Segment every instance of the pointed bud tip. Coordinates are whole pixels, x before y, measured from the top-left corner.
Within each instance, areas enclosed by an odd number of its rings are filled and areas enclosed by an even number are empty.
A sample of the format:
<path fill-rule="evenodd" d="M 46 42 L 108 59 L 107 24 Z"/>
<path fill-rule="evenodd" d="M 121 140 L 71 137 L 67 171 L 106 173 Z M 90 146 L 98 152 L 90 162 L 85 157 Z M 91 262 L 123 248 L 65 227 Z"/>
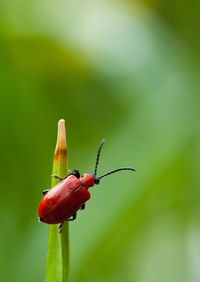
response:
<path fill-rule="evenodd" d="M 58 156 L 66 157 L 66 152 L 67 148 L 66 137 L 65 120 L 64 119 L 60 119 L 58 123 L 57 141 L 56 146 L 55 153 L 55 157 L 56 159 L 60 157 Z"/>
<path fill-rule="evenodd" d="M 65 126 L 65 120 L 64 119 L 60 119 L 58 122 L 58 127 L 60 124 L 64 124 Z"/>
<path fill-rule="evenodd" d="M 66 134 L 65 125 L 65 121 L 64 119 L 60 119 L 58 123 L 58 129 L 57 142 L 57 146 L 59 146 L 61 148 L 66 148 Z"/>

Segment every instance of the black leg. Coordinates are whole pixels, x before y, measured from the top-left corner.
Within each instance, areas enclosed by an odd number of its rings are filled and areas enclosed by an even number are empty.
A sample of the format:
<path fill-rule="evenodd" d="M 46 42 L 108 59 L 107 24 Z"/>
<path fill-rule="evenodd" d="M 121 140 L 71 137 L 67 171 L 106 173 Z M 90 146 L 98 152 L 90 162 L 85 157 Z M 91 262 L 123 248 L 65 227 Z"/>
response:
<path fill-rule="evenodd" d="M 46 190 L 42 190 L 44 191 L 42 192 L 44 196 L 50 189 L 44 189 Z"/>
<path fill-rule="evenodd" d="M 78 170 L 73 170 L 73 171 L 69 173 L 69 174 L 64 177 L 65 180 L 69 175 L 73 175 L 79 179 L 80 178 L 80 174 Z"/>
<path fill-rule="evenodd" d="M 60 176 L 56 174 L 50 176 L 60 180 L 66 179 L 69 175 L 73 175 L 77 177 L 78 178 L 80 178 L 80 174 L 78 170 L 75 170 L 71 172 L 70 173 L 63 177 Z"/>
<path fill-rule="evenodd" d="M 59 229 L 59 233 L 63 232 L 62 231 L 62 227 L 64 223 L 65 222 L 61 223 L 60 222 L 58 229 Z"/>
<path fill-rule="evenodd" d="M 72 221 L 76 219 L 77 215 L 77 213 L 74 213 L 72 217 L 73 218 L 69 218 L 68 221 Z"/>
<path fill-rule="evenodd" d="M 63 180 L 64 178 L 56 174 L 50 176 L 60 180 Z"/>
<path fill-rule="evenodd" d="M 80 210 L 84 210 L 85 208 L 85 204 L 83 204 L 80 208 Z"/>
<path fill-rule="evenodd" d="M 75 176 L 79 179 L 80 178 L 80 174 L 78 170 L 74 170 L 74 172 L 73 170 L 71 174 Z"/>

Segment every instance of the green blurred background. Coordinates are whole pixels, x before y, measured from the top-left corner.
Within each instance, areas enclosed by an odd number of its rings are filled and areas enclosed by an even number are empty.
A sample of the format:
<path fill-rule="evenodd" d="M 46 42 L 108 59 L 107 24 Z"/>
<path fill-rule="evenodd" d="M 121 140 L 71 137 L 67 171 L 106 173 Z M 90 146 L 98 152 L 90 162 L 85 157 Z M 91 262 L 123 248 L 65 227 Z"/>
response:
<path fill-rule="evenodd" d="M 0 152 L 1 186 L 0 207 L 0 282 L 40 282 L 44 281 L 48 226 L 37 222 L 37 206 L 43 189 L 49 187 L 58 120 L 62 117 L 66 120 L 70 169 L 78 168 L 83 172 L 89 172 L 93 170 L 97 147 L 102 138 L 106 139 L 99 168 L 99 173 L 123 166 L 134 166 L 138 171 L 133 174 L 126 172 L 105 178 L 101 185 L 95 188 L 84 212 L 79 212 L 78 219 L 70 224 L 71 282 L 200 282 L 200 228 L 199 143 L 200 98 L 199 93 L 200 55 L 199 18 L 200 2 L 194 0 L 160 1 L 153 0 L 135 1 L 82 1 L 22 0 L 14 1 L 0 0 L 0 123 L 1 141 Z"/>

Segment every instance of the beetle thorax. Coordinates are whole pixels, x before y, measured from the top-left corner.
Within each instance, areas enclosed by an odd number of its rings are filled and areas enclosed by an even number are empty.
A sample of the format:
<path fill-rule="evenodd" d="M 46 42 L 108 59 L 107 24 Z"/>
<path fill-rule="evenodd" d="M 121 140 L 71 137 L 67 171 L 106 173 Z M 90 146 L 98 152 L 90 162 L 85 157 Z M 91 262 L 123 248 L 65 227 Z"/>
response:
<path fill-rule="evenodd" d="M 87 188 L 94 186 L 95 182 L 95 178 L 94 175 L 86 173 L 87 174 L 82 174 L 84 175 L 80 178 L 80 182 Z"/>

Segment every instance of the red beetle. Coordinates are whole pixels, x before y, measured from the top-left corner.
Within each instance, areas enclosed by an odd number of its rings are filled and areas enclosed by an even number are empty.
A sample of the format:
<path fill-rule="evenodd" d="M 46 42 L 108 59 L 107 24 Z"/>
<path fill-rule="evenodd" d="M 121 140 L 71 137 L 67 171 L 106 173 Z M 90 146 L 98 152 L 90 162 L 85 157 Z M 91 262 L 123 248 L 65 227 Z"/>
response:
<path fill-rule="evenodd" d="M 95 169 L 93 174 L 87 173 L 80 177 L 80 174 L 78 170 L 75 170 L 63 178 L 57 175 L 52 176 L 62 181 L 58 183 L 58 184 L 51 188 L 43 191 L 43 196 L 39 204 L 38 209 L 39 220 L 45 223 L 50 224 L 56 224 L 60 223 L 59 228 L 61 232 L 62 224 L 67 220 L 72 220 L 76 219 L 76 212 L 80 209 L 85 209 L 85 203 L 90 197 L 90 193 L 88 192 L 88 188 L 100 183 L 100 179 L 111 174 L 119 171 L 126 170 L 135 171 L 135 169 L 127 167 L 117 169 L 98 177 L 97 175 L 97 169 L 100 155 L 103 144 L 105 140 L 102 141 L 99 147 L 96 159 Z"/>

